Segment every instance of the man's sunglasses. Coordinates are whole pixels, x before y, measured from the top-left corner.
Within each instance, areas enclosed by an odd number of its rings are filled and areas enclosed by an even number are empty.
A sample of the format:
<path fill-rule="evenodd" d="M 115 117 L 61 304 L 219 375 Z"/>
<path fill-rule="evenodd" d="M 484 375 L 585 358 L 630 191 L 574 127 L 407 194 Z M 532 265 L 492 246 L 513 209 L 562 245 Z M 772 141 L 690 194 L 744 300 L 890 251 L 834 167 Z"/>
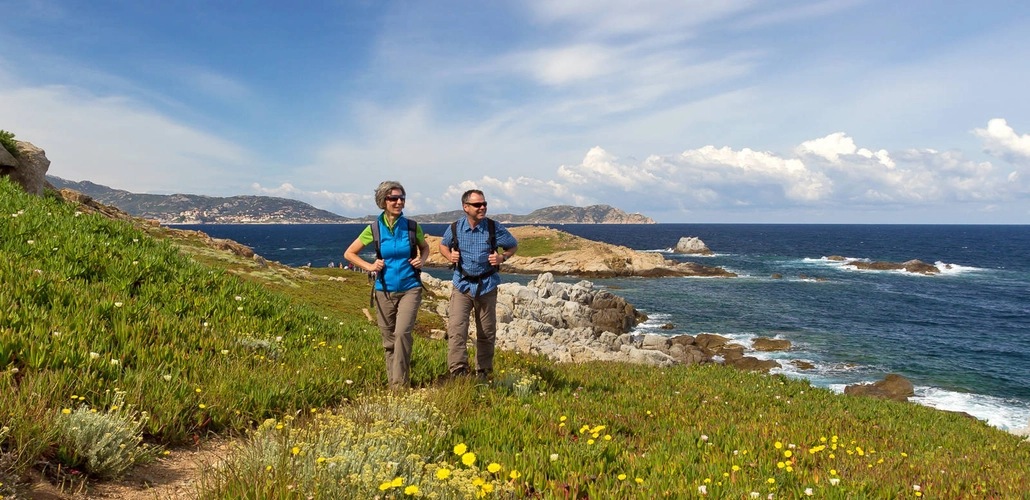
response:
<path fill-rule="evenodd" d="M 400 201 L 404 201 L 406 200 L 405 196 L 387 196 L 385 199 L 388 201 L 395 202 Z"/>
<path fill-rule="evenodd" d="M 485 200 L 484 202 L 468 203 L 465 204 L 476 208 L 482 208 L 487 206 L 487 202 Z"/>

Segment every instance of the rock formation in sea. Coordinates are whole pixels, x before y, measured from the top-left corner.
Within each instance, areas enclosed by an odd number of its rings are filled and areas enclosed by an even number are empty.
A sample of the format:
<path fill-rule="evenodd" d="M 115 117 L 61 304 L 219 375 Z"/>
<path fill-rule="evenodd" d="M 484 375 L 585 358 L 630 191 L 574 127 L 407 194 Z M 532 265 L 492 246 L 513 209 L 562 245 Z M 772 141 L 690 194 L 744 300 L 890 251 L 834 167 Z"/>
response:
<path fill-rule="evenodd" d="M 902 262 L 875 261 L 871 262 L 860 260 L 852 260 L 848 261 L 845 257 L 838 255 L 830 255 L 826 260 L 845 262 L 845 266 L 851 266 L 863 270 L 903 270 L 912 273 L 928 275 L 940 274 L 940 269 L 933 265 L 914 259 Z"/>
<path fill-rule="evenodd" d="M 682 237 L 677 243 L 673 250 L 675 253 L 684 254 L 707 255 L 713 255 L 713 253 L 701 239 L 697 237 Z"/>
<path fill-rule="evenodd" d="M 897 401 L 908 401 L 908 398 L 914 396 L 914 389 L 913 385 L 909 380 L 902 376 L 897 374 L 888 374 L 884 379 L 870 384 L 859 384 L 846 386 L 843 394 L 859 396 L 866 396 Z"/>

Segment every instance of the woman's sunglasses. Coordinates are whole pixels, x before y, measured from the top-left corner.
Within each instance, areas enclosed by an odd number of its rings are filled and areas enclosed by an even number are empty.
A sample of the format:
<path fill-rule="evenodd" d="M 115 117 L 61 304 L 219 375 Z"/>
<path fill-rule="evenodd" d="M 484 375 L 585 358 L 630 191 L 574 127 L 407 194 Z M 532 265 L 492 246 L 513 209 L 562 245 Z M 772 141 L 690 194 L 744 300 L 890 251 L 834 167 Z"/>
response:
<path fill-rule="evenodd" d="M 404 201 L 406 200 L 405 196 L 387 196 L 385 199 L 388 201 L 395 202 L 400 201 Z"/>

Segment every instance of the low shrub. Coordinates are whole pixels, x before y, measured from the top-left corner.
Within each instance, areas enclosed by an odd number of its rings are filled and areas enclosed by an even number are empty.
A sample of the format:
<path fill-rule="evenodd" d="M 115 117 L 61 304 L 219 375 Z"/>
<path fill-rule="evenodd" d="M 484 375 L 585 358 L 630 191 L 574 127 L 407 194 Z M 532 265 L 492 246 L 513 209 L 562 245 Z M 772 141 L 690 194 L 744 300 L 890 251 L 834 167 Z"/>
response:
<path fill-rule="evenodd" d="M 136 464 L 149 462 L 156 458 L 159 449 L 143 443 L 142 433 L 148 419 L 147 412 L 137 413 L 133 406 L 124 403 L 124 392 L 115 391 L 108 407 L 103 412 L 82 403 L 76 410 L 62 409 L 59 418 L 58 458 L 65 465 L 72 468 L 81 468 L 92 477 L 103 479 L 118 478 Z"/>
<path fill-rule="evenodd" d="M 15 135 L 12 133 L 5 130 L 0 129 L 0 144 L 13 156 L 17 158 L 19 155 L 14 139 Z"/>

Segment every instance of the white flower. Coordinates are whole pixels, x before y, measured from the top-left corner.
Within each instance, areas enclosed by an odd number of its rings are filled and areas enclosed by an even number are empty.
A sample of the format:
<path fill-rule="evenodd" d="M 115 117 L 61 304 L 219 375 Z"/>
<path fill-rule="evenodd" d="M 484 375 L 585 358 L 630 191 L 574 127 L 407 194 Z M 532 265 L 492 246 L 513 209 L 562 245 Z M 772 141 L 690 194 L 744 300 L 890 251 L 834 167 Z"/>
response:
<path fill-rule="evenodd" d="M 241 301 L 242 299 L 242 297 L 237 295 L 233 298 L 237 301 Z"/>
<path fill-rule="evenodd" d="M 170 381 L 172 378 L 172 376 L 168 374 L 164 375 L 161 377 L 166 381 Z"/>
<path fill-rule="evenodd" d="M 243 311 L 243 307 L 242 306 L 238 306 L 237 310 L 239 311 Z"/>
<path fill-rule="evenodd" d="M 36 242 L 33 240 L 27 240 L 27 244 L 32 245 Z"/>
<path fill-rule="evenodd" d="M 840 479 L 838 478 L 830 478 L 829 481 L 831 485 L 836 486 L 838 483 L 839 485 Z"/>
<path fill-rule="evenodd" d="M 353 381 L 349 379 L 348 379 L 344 381 L 346 382 L 345 383 L 349 385 L 353 383 Z"/>
<path fill-rule="evenodd" d="M 701 440 L 704 441 L 708 441 L 709 437 L 706 435 L 702 434 L 700 437 Z"/>
<path fill-rule="evenodd" d="M 208 322 L 204 321 L 202 324 L 202 326 L 206 328 L 206 327 L 210 326 L 208 324 Z"/>
<path fill-rule="evenodd" d="M 133 260 L 132 265 L 138 265 L 139 263 L 138 261 L 134 261 Z"/>
<path fill-rule="evenodd" d="M 698 491 L 700 495 L 707 495 L 707 486 L 705 485 L 701 485 L 699 486 L 698 487 Z"/>
<path fill-rule="evenodd" d="M 53 336 L 58 337 L 62 334 L 61 333 L 57 331 L 52 332 L 52 334 Z"/>
<path fill-rule="evenodd" d="M 79 217 L 82 213 L 83 212 L 77 211 L 74 213 L 74 217 Z"/>
<path fill-rule="evenodd" d="M 115 301 L 114 306 L 119 308 L 123 306 L 123 303 L 121 302 L 116 302 Z"/>
<path fill-rule="evenodd" d="M 554 453 L 550 455 L 550 461 L 552 461 L 553 462 L 558 460 L 559 456 L 557 453 Z"/>
<path fill-rule="evenodd" d="M 282 336 L 277 336 L 276 338 L 276 342 L 281 342 L 283 338 Z"/>
<path fill-rule="evenodd" d="M 805 495 L 808 496 L 813 496 L 814 494 L 813 489 L 811 488 L 806 488 L 804 491 Z"/>
<path fill-rule="evenodd" d="M 758 498 L 760 497 L 760 493 L 755 491 L 753 491 L 749 494 L 751 498 Z"/>
<path fill-rule="evenodd" d="M 221 349 L 221 354 L 226 355 L 230 352 L 228 351 L 230 350 L 224 349 L 222 351 Z"/>
<path fill-rule="evenodd" d="M 118 365 L 119 364 L 119 360 L 115 359 L 111 359 L 110 362 L 110 364 L 114 365 Z"/>
<path fill-rule="evenodd" d="M 921 491 L 921 486 L 917 484 L 914 484 L 913 486 L 913 490 L 919 492 L 917 491 Z"/>
<path fill-rule="evenodd" d="M 95 352 L 91 352 L 89 353 L 90 359 L 96 359 L 100 357 L 99 353 Z"/>
<path fill-rule="evenodd" d="M 16 367 L 14 367 L 10 369 L 10 371 L 13 375 L 14 374 L 18 373 L 20 370 Z"/>
<path fill-rule="evenodd" d="M 139 241 L 137 238 L 133 238 L 133 242 L 136 243 L 140 242 Z"/>

